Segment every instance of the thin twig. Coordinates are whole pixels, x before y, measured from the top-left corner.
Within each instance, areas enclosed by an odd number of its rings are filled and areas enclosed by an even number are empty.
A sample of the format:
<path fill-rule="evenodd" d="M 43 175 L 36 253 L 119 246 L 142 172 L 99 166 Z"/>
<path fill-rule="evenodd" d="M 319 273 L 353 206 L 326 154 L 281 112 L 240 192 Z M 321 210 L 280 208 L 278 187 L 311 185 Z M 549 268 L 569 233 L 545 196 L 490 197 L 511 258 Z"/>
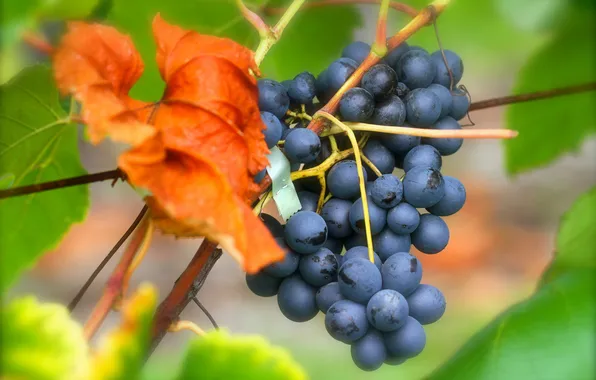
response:
<path fill-rule="evenodd" d="M 139 224 L 142 220 L 148 210 L 148 206 L 145 205 L 131 225 L 114 246 L 91 275 L 72 300 L 68 305 L 68 310 L 72 312 L 84 295 L 92 283 L 99 274 L 115 254 L 128 238 L 135 230 Z"/>
<path fill-rule="evenodd" d="M 54 51 L 54 47 L 42 36 L 31 31 L 26 31 L 28 32 L 23 33 L 22 38 L 23 42 L 38 51 L 46 54 L 51 55 Z"/>
<path fill-rule="evenodd" d="M 171 332 L 177 332 L 185 330 L 191 331 L 192 332 L 199 336 L 204 336 L 206 332 L 193 322 L 185 320 L 181 320 L 174 323 L 169 327 L 168 331 Z"/>
<path fill-rule="evenodd" d="M 52 190 L 87 184 L 109 180 L 116 180 L 120 179 L 125 180 L 127 176 L 119 169 L 107 171 L 62 179 L 30 185 L 0 190 L 0 199 L 37 193 Z"/>
<path fill-rule="evenodd" d="M 203 304 L 199 301 L 197 297 L 193 297 L 193 299 L 192 299 L 196 305 L 200 308 L 210 321 L 215 329 L 218 329 L 219 327 L 217 323 L 211 314 Z"/>
<path fill-rule="evenodd" d="M 303 8 L 304 9 L 338 5 L 346 5 L 367 4 L 376 5 L 380 4 L 382 0 L 324 0 L 320 1 L 306 3 Z M 418 10 L 406 4 L 398 2 L 391 1 L 388 6 L 395 10 L 406 14 L 414 18 L 418 14 Z M 286 8 L 282 7 L 273 7 L 265 6 L 263 9 L 264 13 L 270 15 L 280 14 L 284 12 Z"/>

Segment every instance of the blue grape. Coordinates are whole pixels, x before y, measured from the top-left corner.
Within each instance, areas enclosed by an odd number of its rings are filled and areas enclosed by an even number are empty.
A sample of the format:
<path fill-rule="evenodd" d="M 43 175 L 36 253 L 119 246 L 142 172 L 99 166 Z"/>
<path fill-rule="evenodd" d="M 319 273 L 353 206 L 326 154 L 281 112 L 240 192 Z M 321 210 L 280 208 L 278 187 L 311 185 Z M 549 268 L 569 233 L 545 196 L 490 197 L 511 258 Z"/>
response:
<path fill-rule="evenodd" d="M 325 68 L 317 77 L 315 83 L 316 95 L 320 102 L 325 102 L 330 98 L 330 94 L 328 80 L 328 72 Z"/>
<path fill-rule="evenodd" d="M 260 110 L 270 112 L 280 119 L 284 117 L 289 108 L 290 100 L 286 90 L 284 86 L 278 82 L 270 79 L 260 79 L 258 82 L 258 87 L 259 95 L 258 104 Z"/>
<path fill-rule="evenodd" d="M 461 120 L 468 113 L 469 105 L 470 107 L 469 99 L 465 91 L 458 89 L 454 89 L 452 92 L 452 99 L 453 99 L 451 111 L 449 116 L 453 117 L 456 120 Z"/>
<path fill-rule="evenodd" d="M 361 82 L 361 87 L 368 91 L 376 100 L 381 100 L 393 94 L 397 85 L 397 75 L 394 70 L 389 66 L 383 63 L 372 66 L 363 76 Z"/>
<path fill-rule="evenodd" d="M 346 91 L 342 96 L 339 105 L 339 111 L 344 121 L 361 122 L 365 121 L 373 115 L 375 102 L 372 95 L 365 89 L 359 87 L 355 87 Z"/>
<path fill-rule="evenodd" d="M 447 66 L 440 50 L 432 53 L 431 57 L 436 69 L 436 74 L 434 79 L 434 83 L 437 83 L 447 88 L 454 88 L 461 79 L 463 75 L 464 68 L 462 60 L 457 54 L 450 50 L 443 50 L 447 62 Z M 452 72 L 450 77 L 449 70 Z"/>
<path fill-rule="evenodd" d="M 440 290 L 433 286 L 425 284 L 421 284 L 414 292 L 407 297 L 407 300 L 409 308 L 409 315 L 415 319 L 421 324 L 424 325 L 433 323 L 439 320 L 444 314 L 446 307 L 446 301 L 444 296 Z"/>
<path fill-rule="evenodd" d="M 402 82 L 398 82 L 395 93 L 399 98 L 403 100 L 407 95 L 410 91 L 410 89 Z"/>
<path fill-rule="evenodd" d="M 382 174 L 387 174 L 391 173 L 395 167 L 395 159 L 392 153 L 376 139 L 370 139 L 362 150 L 362 152 L 375 166 Z M 367 170 L 370 170 L 369 176 L 373 176 L 374 174 L 371 169 L 365 166 Z"/>
<path fill-rule="evenodd" d="M 353 73 L 357 69 L 358 63 L 352 59 L 348 58 L 340 58 L 331 63 L 327 70 L 327 80 L 328 88 L 331 93 L 336 93 L 343 85 L 346 81 Z"/>
<path fill-rule="evenodd" d="M 440 101 L 441 109 L 439 119 L 440 119 L 446 116 L 451 112 L 452 102 L 453 102 L 451 93 L 449 89 L 439 84 L 434 83 L 426 88 L 436 94 Z"/>
<path fill-rule="evenodd" d="M 285 229 L 285 239 L 289 247 L 301 254 L 310 254 L 315 252 L 324 245 L 327 237 L 327 227 L 325 222 L 321 216 L 314 212 L 310 211 L 300 211 L 295 214 L 287 221 Z"/>
<path fill-rule="evenodd" d="M 395 95 L 390 95 L 389 97 L 376 103 L 370 122 L 374 124 L 392 126 L 400 126 L 404 125 L 406 116 L 406 107 L 402 100 Z M 400 136 L 398 135 L 390 135 L 393 136 Z"/>
<path fill-rule="evenodd" d="M 372 296 L 367 305 L 367 317 L 372 326 L 380 331 L 385 332 L 395 331 L 405 324 L 409 313 L 409 309 L 408 304 L 403 295 L 396 291 L 391 289 L 383 289 Z"/>
<path fill-rule="evenodd" d="M 369 54 L 371 49 L 370 45 L 364 42 L 360 41 L 354 41 L 344 48 L 342 52 L 341 56 L 347 58 L 354 60 L 359 66 Z"/>
<path fill-rule="evenodd" d="M 369 255 L 367 245 L 364 246 L 356 246 L 351 248 L 347 250 L 343 256 L 342 261 L 340 261 L 340 267 L 346 261 L 356 258 L 361 258 L 369 261 Z M 379 271 L 381 270 L 382 260 L 376 252 L 373 252 L 374 262 Z"/>
<path fill-rule="evenodd" d="M 288 92 L 289 97 L 295 101 L 299 104 L 306 104 L 312 102 L 312 101 L 316 95 L 315 77 L 309 72 L 303 72 L 299 74 L 290 82 Z"/>
<path fill-rule="evenodd" d="M 397 234 L 410 234 L 418 227 L 420 220 L 420 215 L 417 209 L 408 203 L 406 202 L 402 202 L 387 212 L 387 227 Z"/>
<path fill-rule="evenodd" d="M 403 194 L 403 186 L 400 179 L 390 174 L 385 174 L 375 180 L 370 188 L 371 200 L 378 206 L 385 209 L 389 209 L 394 207 L 401 202 Z"/>
<path fill-rule="evenodd" d="M 274 237 L 284 238 L 284 226 L 275 218 L 269 214 L 261 213 L 259 216 L 261 220 L 273 236 Z"/>
<path fill-rule="evenodd" d="M 287 90 L 285 91 L 288 91 L 290 87 L 290 85 L 292 82 L 292 80 L 285 80 L 281 82 L 280 82 L 282 86 Z M 292 102 L 292 99 L 290 99 L 290 102 Z"/>
<path fill-rule="evenodd" d="M 316 287 L 320 287 L 337 279 L 338 263 L 335 254 L 326 248 L 320 248 L 316 253 L 300 257 L 299 271 L 304 281 Z"/>
<path fill-rule="evenodd" d="M 343 242 L 339 239 L 332 238 L 328 237 L 323 247 L 328 249 L 333 252 L 336 256 L 336 258 L 339 254 L 341 258 L 341 254 L 343 247 Z M 338 265 L 340 263 L 339 259 L 338 261 Z"/>
<path fill-rule="evenodd" d="M 381 271 L 384 289 L 391 289 L 397 291 L 405 297 L 409 296 L 419 286 L 422 276 L 422 267 L 418 259 L 414 256 L 406 252 L 397 252 L 390 256 L 383 264 Z"/>
<path fill-rule="evenodd" d="M 445 194 L 438 203 L 426 209 L 432 214 L 439 216 L 448 216 L 456 213 L 464 206 L 466 199 L 466 190 L 462 183 L 456 178 L 449 176 L 444 176 L 443 178 L 445 182 Z"/>
<path fill-rule="evenodd" d="M 442 156 L 446 156 L 451 155 L 457 152 L 461 147 L 463 143 L 463 138 L 423 138 L 421 143 L 433 146 Z M 433 129 L 440 130 L 457 130 L 462 129 L 460 125 L 456 120 L 449 116 L 447 116 L 441 119 L 434 125 Z"/>
<path fill-rule="evenodd" d="M 380 233 L 373 237 L 373 245 L 379 256 L 385 262 L 389 257 L 398 252 L 409 252 L 411 244 L 411 239 L 409 234 L 400 235 L 395 233 L 390 229 L 386 227 Z"/>
<path fill-rule="evenodd" d="M 382 137 L 381 143 L 395 155 L 398 156 L 403 157 L 412 149 L 420 144 L 421 138 L 417 136 L 399 135 L 395 134 L 391 134 Z"/>
<path fill-rule="evenodd" d="M 334 281 L 322 286 L 318 290 L 315 297 L 317 306 L 321 312 L 326 313 L 331 306 L 336 302 L 345 299 L 340 291 L 338 282 Z"/>
<path fill-rule="evenodd" d="M 398 356 L 392 355 L 389 353 L 387 353 L 387 356 L 385 362 L 384 360 L 384 364 L 390 365 L 393 366 L 401 365 L 407 361 L 407 358 L 403 358 Z"/>
<path fill-rule="evenodd" d="M 349 300 L 339 300 L 330 306 L 325 316 L 325 327 L 330 336 L 339 341 L 346 343 L 354 342 L 363 337 L 367 332 L 369 328 L 369 324 L 366 317 L 366 310 L 365 306 Z"/>
<path fill-rule="evenodd" d="M 365 236 L 363 235 L 358 234 L 354 234 L 344 240 L 344 246 L 346 250 L 349 250 L 356 247 L 366 247 L 367 245 L 367 241 Z"/>
<path fill-rule="evenodd" d="M 309 211 L 316 212 L 319 198 L 319 195 L 313 192 L 303 190 L 297 192 L 298 197 L 300 201 L 302 207 L 299 211 Z"/>
<path fill-rule="evenodd" d="M 420 251 L 427 254 L 435 254 L 440 252 L 447 246 L 450 235 L 448 226 L 441 217 L 430 214 L 423 214 L 420 218 L 420 223 L 418 227 L 411 235 L 413 245 Z"/>
<path fill-rule="evenodd" d="M 406 119 L 410 125 L 418 127 L 428 127 L 434 124 L 439 118 L 441 114 L 441 101 L 437 95 L 433 91 L 426 88 L 418 88 L 409 92 L 404 99 L 406 106 Z"/>
<path fill-rule="evenodd" d="M 422 144 L 415 147 L 410 150 L 405 156 L 403 162 L 403 168 L 405 172 L 416 166 L 423 166 L 432 168 L 437 170 L 441 170 L 442 164 L 442 157 L 439 151 L 435 147 L 426 144 Z"/>
<path fill-rule="evenodd" d="M 297 270 L 299 263 L 300 257 L 297 253 L 290 249 L 286 243 L 283 238 L 275 238 L 276 242 L 285 252 L 285 256 L 283 260 L 270 264 L 263 269 L 264 273 L 273 277 L 282 278 L 286 277 L 292 274 Z"/>
<path fill-rule="evenodd" d="M 353 362 L 361 369 L 367 371 L 373 371 L 381 367 L 387 356 L 383 335 L 375 329 L 369 328 L 365 336 L 362 337 L 351 345 L 351 354 Z"/>
<path fill-rule="evenodd" d="M 390 332 L 384 334 L 385 345 L 389 354 L 404 358 L 411 358 L 416 356 L 422 352 L 426 344 L 426 335 L 424 329 L 420 323 L 411 317 L 407 317 L 406 323 L 398 330 Z"/>
<path fill-rule="evenodd" d="M 395 48 L 388 52 L 386 56 L 383 59 L 388 65 L 394 68 L 396 67 L 397 63 L 402 56 L 408 51 L 409 51 L 409 45 L 405 42 L 403 42 Z"/>
<path fill-rule="evenodd" d="M 248 288 L 255 294 L 261 297 L 270 297 L 276 295 L 278 292 L 279 287 L 283 279 L 274 277 L 262 272 L 258 273 L 253 275 L 246 274 L 246 283 Z"/>
<path fill-rule="evenodd" d="M 338 275 L 338 282 L 342 295 L 348 299 L 359 303 L 366 304 L 371 297 L 382 288 L 382 279 L 381 274 L 375 264 L 366 259 L 360 258 L 352 258 L 354 259 L 345 260 L 339 270 Z"/>
<path fill-rule="evenodd" d="M 256 184 L 260 183 L 264 178 L 267 173 L 266 169 L 263 169 L 255 175 L 253 179 Z"/>
<path fill-rule="evenodd" d="M 436 74 L 436 70 L 435 65 L 427 51 L 414 49 L 410 48 L 408 52 L 404 53 L 400 58 L 396 66 L 396 70 L 399 80 L 405 84 L 410 89 L 424 88 L 430 85 L 433 81 Z"/>
<path fill-rule="evenodd" d="M 276 145 L 281 138 L 283 129 L 282 124 L 276 116 L 269 112 L 264 111 L 260 113 L 262 120 L 266 127 L 264 131 L 265 140 L 268 148 L 271 148 Z"/>
<path fill-rule="evenodd" d="M 375 205 L 374 203 L 367 199 L 371 233 L 374 235 L 378 234 L 386 226 L 386 217 L 387 211 Z M 357 199 L 350 208 L 349 217 L 350 224 L 354 231 L 360 234 L 365 234 L 365 221 L 362 200 L 362 198 Z"/>
<path fill-rule="evenodd" d="M 333 198 L 324 204 L 321 211 L 321 215 L 327 224 L 328 230 L 328 236 L 340 239 L 350 236 L 353 232 L 349 220 L 349 212 L 352 205 L 350 201 L 337 198 Z"/>
<path fill-rule="evenodd" d="M 336 197 L 342 199 L 352 199 L 359 196 L 360 192 L 359 184 L 359 180 L 356 162 L 353 160 L 343 160 L 334 165 L 329 171 L 327 175 L 327 186 L 331 194 Z M 363 169 L 363 175 L 365 184 L 368 178 L 366 171 Z"/>
<path fill-rule="evenodd" d="M 319 311 L 315 299 L 316 289 L 304 281 L 299 275 L 295 274 L 283 280 L 279 287 L 277 298 L 280 310 L 285 317 L 294 322 L 305 322 L 315 317 Z"/>
<path fill-rule="evenodd" d="M 425 208 L 430 207 L 438 203 L 445 193 L 445 186 L 443 178 L 440 172 L 435 169 L 423 166 L 416 166 L 407 171 L 403 180 L 404 192 L 404 199 L 413 206 L 417 208 Z"/>
<path fill-rule="evenodd" d="M 307 163 L 314 162 L 321 150 L 321 142 L 319 136 L 311 130 L 304 128 L 294 128 L 291 133 L 288 134 L 285 140 L 284 151 L 289 160 L 294 162 Z"/>

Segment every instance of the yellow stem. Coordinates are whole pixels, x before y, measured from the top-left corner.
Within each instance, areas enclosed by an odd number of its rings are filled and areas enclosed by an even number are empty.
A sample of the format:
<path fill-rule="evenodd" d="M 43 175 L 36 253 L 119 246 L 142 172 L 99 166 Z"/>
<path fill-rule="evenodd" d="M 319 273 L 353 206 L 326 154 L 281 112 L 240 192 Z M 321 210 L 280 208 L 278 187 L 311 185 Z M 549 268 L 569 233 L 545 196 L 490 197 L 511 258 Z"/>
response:
<path fill-rule="evenodd" d="M 261 197 L 261 198 L 257 204 L 253 209 L 253 211 L 255 215 L 259 215 L 262 211 L 262 210 L 266 205 L 272 198 L 272 192 L 268 191 L 265 195 Z"/>
<path fill-rule="evenodd" d="M 362 161 L 367 164 L 372 171 L 379 177 L 383 175 L 382 174 L 376 166 L 361 152 L 360 156 L 361 156 Z"/>
<path fill-rule="evenodd" d="M 194 323 L 190 321 L 184 320 L 180 320 L 180 321 L 173 323 L 168 330 L 170 332 L 178 332 L 183 330 L 187 330 L 191 331 L 197 335 L 199 336 L 203 336 L 206 334 L 204 330 Z"/>

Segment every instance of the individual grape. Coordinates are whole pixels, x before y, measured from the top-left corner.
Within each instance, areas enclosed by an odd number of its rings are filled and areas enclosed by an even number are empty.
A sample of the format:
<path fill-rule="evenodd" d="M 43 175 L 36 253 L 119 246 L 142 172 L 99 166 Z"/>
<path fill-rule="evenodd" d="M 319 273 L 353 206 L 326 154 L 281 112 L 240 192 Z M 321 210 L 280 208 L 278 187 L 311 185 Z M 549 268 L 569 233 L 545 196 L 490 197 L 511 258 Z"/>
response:
<path fill-rule="evenodd" d="M 263 169 L 254 176 L 253 181 L 258 184 L 259 183 L 262 181 L 267 173 L 266 169 Z"/>
<path fill-rule="evenodd" d="M 383 264 L 381 271 L 384 289 L 391 289 L 397 291 L 405 297 L 409 296 L 419 286 L 422 276 L 422 267 L 418 259 L 414 256 L 406 252 L 397 252 L 390 256 Z"/>
<path fill-rule="evenodd" d="M 370 122 L 374 124 L 392 126 L 399 126 L 404 125 L 406 116 L 406 107 L 402 100 L 395 95 L 390 95 L 389 97 L 376 103 Z"/>
<path fill-rule="evenodd" d="M 309 211 L 316 212 L 319 198 L 319 195 L 313 192 L 303 190 L 297 192 L 297 195 L 302 207 L 299 211 Z"/>
<path fill-rule="evenodd" d="M 368 158 L 382 174 L 387 174 L 391 173 L 395 167 L 395 159 L 392 153 L 376 139 L 370 139 L 362 150 L 362 154 Z M 374 174 L 371 169 L 365 166 L 367 170 L 370 170 L 369 176 L 372 177 Z"/>
<path fill-rule="evenodd" d="M 417 136 L 401 135 L 393 134 L 389 134 L 382 137 L 381 143 L 395 155 L 403 157 L 412 149 L 420 144 L 421 138 Z"/>
<path fill-rule="evenodd" d="M 325 326 L 328 333 L 336 340 L 346 343 L 354 342 L 363 337 L 367 332 L 369 328 L 369 324 L 366 315 L 366 310 L 365 306 L 349 300 L 341 300 L 336 302 L 329 307 L 325 316 Z"/>
<path fill-rule="evenodd" d="M 304 281 L 316 287 L 322 286 L 337 279 L 338 265 L 337 259 L 333 252 L 325 248 L 320 248 L 316 253 L 300 257 L 299 271 Z"/>
<path fill-rule="evenodd" d="M 319 311 L 315 299 L 316 289 L 304 281 L 299 275 L 296 274 L 284 279 L 281 283 L 277 295 L 278 305 L 283 315 L 290 320 L 296 322 L 304 322 L 314 318 Z"/>
<path fill-rule="evenodd" d="M 404 83 L 409 89 L 413 90 L 419 88 L 424 88 L 428 86 L 432 83 L 436 73 L 435 65 L 430 56 L 426 51 L 409 48 L 409 51 L 403 54 L 397 63 L 396 68 L 397 75 L 400 81 Z"/>
<path fill-rule="evenodd" d="M 284 238 L 284 226 L 275 218 L 269 214 L 261 213 L 259 216 L 261 220 L 273 236 L 274 237 Z"/>
<path fill-rule="evenodd" d="M 464 69 L 463 62 L 459 56 L 454 52 L 450 50 L 443 50 L 447 63 L 446 65 L 441 50 L 432 53 L 431 58 L 436 68 L 436 74 L 434 79 L 434 83 L 437 83 L 449 89 L 454 88 L 461 79 L 462 78 Z M 451 76 L 449 72 L 449 71 L 451 71 Z"/>
<path fill-rule="evenodd" d="M 423 166 L 432 168 L 437 170 L 441 170 L 442 164 L 442 157 L 440 153 L 437 149 L 430 145 L 424 144 L 417 146 L 413 148 L 408 152 L 404 158 L 403 165 L 403 169 L 407 172 L 412 168 L 416 166 Z"/>
<path fill-rule="evenodd" d="M 424 325 L 433 323 L 439 320 L 444 314 L 446 307 L 446 301 L 444 296 L 440 290 L 433 286 L 425 284 L 421 284 L 414 292 L 407 297 L 407 301 L 409 306 L 409 315 L 415 319 L 421 324 Z"/>
<path fill-rule="evenodd" d="M 349 220 L 349 212 L 352 205 L 350 201 L 337 198 L 333 198 L 324 204 L 321 211 L 321 215 L 327 224 L 328 230 L 328 236 L 340 239 L 350 236 L 353 232 Z"/>
<path fill-rule="evenodd" d="M 358 197 L 360 193 L 358 172 L 356 162 L 353 160 L 343 160 L 334 165 L 329 171 L 327 175 L 327 186 L 331 194 L 336 197 L 342 199 L 347 199 L 349 200 Z M 362 170 L 365 184 L 368 178 L 365 170 Z"/>
<path fill-rule="evenodd" d="M 249 289 L 255 294 L 261 297 L 270 297 L 276 295 L 278 292 L 279 287 L 283 279 L 274 277 L 262 272 L 258 273 L 253 275 L 246 274 L 246 283 Z"/>
<path fill-rule="evenodd" d="M 404 99 L 406 106 L 406 119 L 410 125 L 418 127 L 428 127 L 434 124 L 439 118 L 441 114 L 441 101 L 437 95 L 433 91 L 426 88 L 418 88 L 409 92 Z"/>
<path fill-rule="evenodd" d="M 375 205 L 374 203 L 367 199 L 371 233 L 374 235 L 378 234 L 386 226 L 386 217 L 387 211 Z M 365 221 L 362 200 L 362 198 L 357 199 L 350 208 L 349 217 L 350 224 L 354 231 L 360 234 L 365 234 Z"/>
<path fill-rule="evenodd" d="M 439 171 L 435 169 L 423 166 L 416 166 L 407 171 L 403 180 L 404 192 L 404 199 L 413 206 L 417 208 L 425 208 L 430 207 L 438 203 L 445 193 L 445 189 L 443 177 Z"/>
<path fill-rule="evenodd" d="M 373 66 L 363 75 L 361 82 L 361 87 L 368 91 L 376 100 L 381 100 L 393 94 L 397 85 L 397 75 L 391 67 L 385 64 L 381 63 Z"/>
<path fill-rule="evenodd" d="M 373 183 L 370 190 L 371 200 L 378 206 L 384 209 L 389 209 L 395 207 L 402 200 L 403 192 L 403 186 L 400 179 L 391 174 L 385 174 L 376 179 Z"/>
<path fill-rule="evenodd" d="M 286 89 L 287 92 L 289 90 L 291 82 L 293 81 L 291 80 L 285 80 L 279 83 Z M 290 102 L 292 102 L 292 99 L 290 99 Z"/>
<path fill-rule="evenodd" d="M 339 239 L 332 238 L 328 237 L 323 247 L 328 249 L 333 252 L 336 256 L 336 258 L 339 254 L 341 258 L 341 254 L 343 247 L 343 242 Z M 340 262 L 338 259 L 338 266 Z"/>
<path fill-rule="evenodd" d="M 275 238 L 276 242 L 285 253 L 285 258 L 281 261 L 275 262 L 270 264 L 263 269 L 263 272 L 268 275 L 273 277 L 282 278 L 286 277 L 294 273 L 298 268 L 300 257 L 301 256 L 288 247 L 288 246 L 283 238 Z"/>
<path fill-rule="evenodd" d="M 352 258 L 354 259 L 345 260 L 339 270 L 338 275 L 338 282 L 342 295 L 348 299 L 359 303 L 366 304 L 372 296 L 382 288 L 382 279 L 381 274 L 375 264 L 366 259 L 360 258 Z"/>
<path fill-rule="evenodd" d="M 295 214 L 287 221 L 285 229 L 285 239 L 289 247 L 301 254 L 310 254 L 315 252 L 324 245 L 327 235 L 327 227 L 325 222 L 321 216 L 314 212 L 310 211 L 300 211 Z"/>
<path fill-rule="evenodd" d="M 353 362 L 361 369 L 367 371 L 373 371 L 381 367 L 386 358 L 386 349 L 382 333 L 374 329 L 369 328 L 365 336 L 351 344 L 351 354 Z"/>
<path fill-rule="evenodd" d="M 380 331 L 385 332 L 395 331 L 405 324 L 408 316 L 409 310 L 408 304 L 403 295 L 396 291 L 391 289 L 383 289 L 372 296 L 367 305 L 367 317 L 372 326 Z"/>
<path fill-rule="evenodd" d="M 343 256 L 342 261 L 340 261 L 340 267 L 346 261 L 356 258 L 361 258 L 369 261 L 369 255 L 367 245 L 364 246 L 356 246 L 351 248 L 347 250 Z M 373 252 L 374 262 L 375 266 L 380 270 L 381 270 L 382 261 L 376 252 Z"/>
<path fill-rule="evenodd" d="M 403 202 L 388 211 L 387 220 L 387 227 L 397 234 L 410 234 L 418 227 L 420 220 L 420 215 L 417 209 L 408 203 L 407 202 Z"/>
<path fill-rule="evenodd" d="M 411 317 L 407 317 L 406 323 L 398 330 L 390 332 L 384 334 L 385 345 L 389 354 L 404 358 L 411 358 L 416 356 L 422 352 L 426 344 L 426 335 L 424 329 L 420 323 Z"/>
<path fill-rule="evenodd" d="M 470 106 L 469 99 L 465 91 L 458 88 L 452 91 L 452 99 L 453 99 L 451 111 L 449 116 L 453 117 L 456 120 L 460 120 L 465 117 L 468 112 L 469 106 Z"/>
<path fill-rule="evenodd" d="M 318 75 L 315 82 L 316 96 L 320 103 L 326 103 L 330 98 L 332 94 L 331 93 L 329 88 L 328 79 L 328 71 L 329 70 L 325 69 Z"/>
<path fill-rule="evenodd" d="M 433 92 L 440 99 L 441 110 L 439 118 L 440 119 L 446 116 L 451 112 L 452 102 L 453 102 L 451 93 L 449 89 L 439 84 L 434 83 L 426 88 Z"/>
<path fill-rule="evenodd" d="M 344 240 L 344 246 L 346 250 L 349 250 L 355 247 L 366 247 L 367 243 L 366 236 L 358 234 L 354 234 Z"/>
<path fill-rule="evenodd" d="M 441 217 L 430 214 L 423 214 L 420 218 L 420 223 L 418 227 L 411 235 L 413 245 L 420 251 L 427 254 L 435 254 L 440 252 L 447 246 L 450 235 L 448 226 Z"/>
<path fill-rule="evenodd" d="M 282 134 L 280 140 L 285 141 L 285 138 L 286 140 L 288 134 L 292 131 L 293 131 L 293 129 L 286 126 L 284 128 L 282 125 Z"/>
<path fill-rule="evenodd" d="M 396 67 L 397 63 L 402 56 L 408 51 L 409 51 L 409 45 L 405 42 L 403 42 L 395 48 L 389 51 L 383 59 L 388 65 L 394 68 Z"/>
<path fill-rule="evenodd" d="M 402 82 L 398 82 L 395 93 L 399 98 L 403 100 L 407 95 L 410 91 L 410 90 L 407 86 L 407 85 Z"/>
<path fill-rule="evenodd" d="M 329 139 L 322 139 L 321 142 L 321 151 L 314 162 L 317 164 L 319 164 L 325 161 L 331 154 L 332 153 L 330 145 Z"/>
<path fill-rule="evenodd" d="M 463 143 L 463 138 L 422 138 L 422 144 L 430 145 L 434 147 L 442 156 L 446 156 L 451 155 L 457 152 L 461 147 Z M 449 116 L 446 116 L 438 121 L 434 126 L 433 129 L 440 130 L 460 130 L 461 126 L 455 119 Z"/>
<path fill-rule="evenodd" d="M 304 163 L 309 163 L 314 161 L 320 152 L 321 148 L 321 142 L 319 136 L 311 130 L 304 128 L 294 128 L 291 133 L 288 134 L 285 140 L 284 151 L 290 161 Z"/>
<path fill-rule="evenodd" d="M 317 306 L 322 313 L 327 313 L 328 310 L 335 302 L 346 299 L 344 298 L 340 291 L 338 282 L 334 281 L 322 286 L 318 290 L 315 297 Z"/>
<path fill-rule="evenodd" d="M 276 116 L 269 112 L 264 111 L 260 113 L 262 120 L 266 127 L 267 128 L 263 131 L 266 143 L 268 148 L 271 148 L 276 145 L 281 138 L 283 129 L 282 125 L 280 121 Z"/>
<path fill-rule="evenodd" d="M 284 117 L 289 108 L 290 100 L 286 90 L 284 86 L 278 82 L 270 79 L 260 79 L 258 82 L 258 87 L 259 95 L 258 104 L 260 110 L 270 112 L 280 119 Z"/>
<path fill-rule="evenodd" d="M 409 252 L 411 244 L 411 239 L 409 234 L 400 235 L 393 232 L 393 231 L 386 227 L 378 234 L 373 237 L 373 246 L 378 253 L 380 258 L 385 262 L 389 257 L 398 252 Z"/>
<path fill-rule="evenodd" d="M 344 48 L 341 55 L 342 57 L 349 58 L 355 61 L 359 66 L 369 54 L 371 49 L 370 45 L 364 42 L 360 41 L 354 41 Z"/>
<path fill-rule="evenodd" d="M 400 357 L 398 356 L 392 355 L 389 353 L 387 353 L 387 356 L 385 362 L 384 360 L 384 364 L 395 366 L 403 364 L 405 361 L 406 363 L 407 358 Z"/>
<path fill-rule="evenodd" d="M 327 80 L 328 88 L 331 93 L 336 93 L 343 85 L 350 76 L 351 76 L 358 66 L 358 63 L 352 59 L 348 58 L 340 58 L 331 63 L 327 70 Z"/>
<path fill-rule="evenodd" d="M 289 84 L 288 94 L 290 98 L 299 104 L 306 104 L 311 102 L 316 95 L 315 77 L 309 72 L 302 72 L 295 77 Z"/>
<path fill-rule="evenodd" d="M 372 95 L 365 89 L 359 87 L 355 87 L 346 91 L 342 96 L 339 105 L 339 111 L 344 121 L 361 122 L 365 121 L 373 115 L 375 103 Z"/>

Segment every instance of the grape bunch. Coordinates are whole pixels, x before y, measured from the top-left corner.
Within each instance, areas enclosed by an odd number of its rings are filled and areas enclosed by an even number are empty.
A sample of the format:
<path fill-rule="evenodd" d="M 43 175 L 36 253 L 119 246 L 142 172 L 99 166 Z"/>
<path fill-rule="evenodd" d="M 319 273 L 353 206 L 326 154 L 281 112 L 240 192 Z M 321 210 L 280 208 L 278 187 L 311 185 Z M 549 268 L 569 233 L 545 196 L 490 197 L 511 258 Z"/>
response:
<path fill-rule="evenodd" d="M 444 218 L 458 212 L 466 201 L 466 190 L 459 180 L 441 173 L 443 157 L 456 153 L 464 141 L 459 138 L 429 138 L 373 132 L 356 132 L 365 163 L 360 174 L 353 153 L 345 155 L 337 154 L 352 148 L 346 136 L 339 135 L 322 138 L 307 128 L 309 118 L 335 94 L 369 54 L 371 46 L 357 40 L 342 51 L 342 57 L 334 61 L 316 77 L 307 71 L 281 83 L 264 78 L 258 82 L 261 115 L 266 127 L 264 134 L 269 148 L 279 145 L 292 165 L 293 172 L 326 167 L 324 186 L 315 175 L 295 181 L 302 208 L 283 225 L 270 215 L 261 214 L 261 218 L 285 253 L 285 260 L 270 265 L 257 274 L 245 276 L 248 288 L 260 297 L 277 297 L 279 309 L 286 318 L 296 322 L 310 321 L 321 311 L 325 316 L 325 326 L 332 338 L 351 345 L 352 360 L 363 370 L 372 371 L 384 364 L 397 365 L 421 353 L 426 343 L 425 325 L 438 321 L 445 312 L 446 302 L 442 292 L 432 285 L 422 283 L 422 264 L 411 252 L 413 246 L 421 254 L 437 254 L 447 246 L 450 234 Z M 456 87 L 463 76 L 463 62 L 457 54 L 447 49 L 430 54 L 424 49 L 404 42 L 366 72 L 358 86 L 350 89 L 342 95 L 337 116 L 344 122 L 448 130 L 461 129 L 459 121 L 468 113 L 469 101 L 464 86 Z M 365 204 L 367 209 L 374 253 L 371 261 L 366 236 Z M 360 176 L 365 180 L 366 204 L 360 190 Z M 264 170 L 255 177 L 257 184 L 264 177 Z M 341 157 L 329 165 L 324 165 L 336 157 Z"/>

